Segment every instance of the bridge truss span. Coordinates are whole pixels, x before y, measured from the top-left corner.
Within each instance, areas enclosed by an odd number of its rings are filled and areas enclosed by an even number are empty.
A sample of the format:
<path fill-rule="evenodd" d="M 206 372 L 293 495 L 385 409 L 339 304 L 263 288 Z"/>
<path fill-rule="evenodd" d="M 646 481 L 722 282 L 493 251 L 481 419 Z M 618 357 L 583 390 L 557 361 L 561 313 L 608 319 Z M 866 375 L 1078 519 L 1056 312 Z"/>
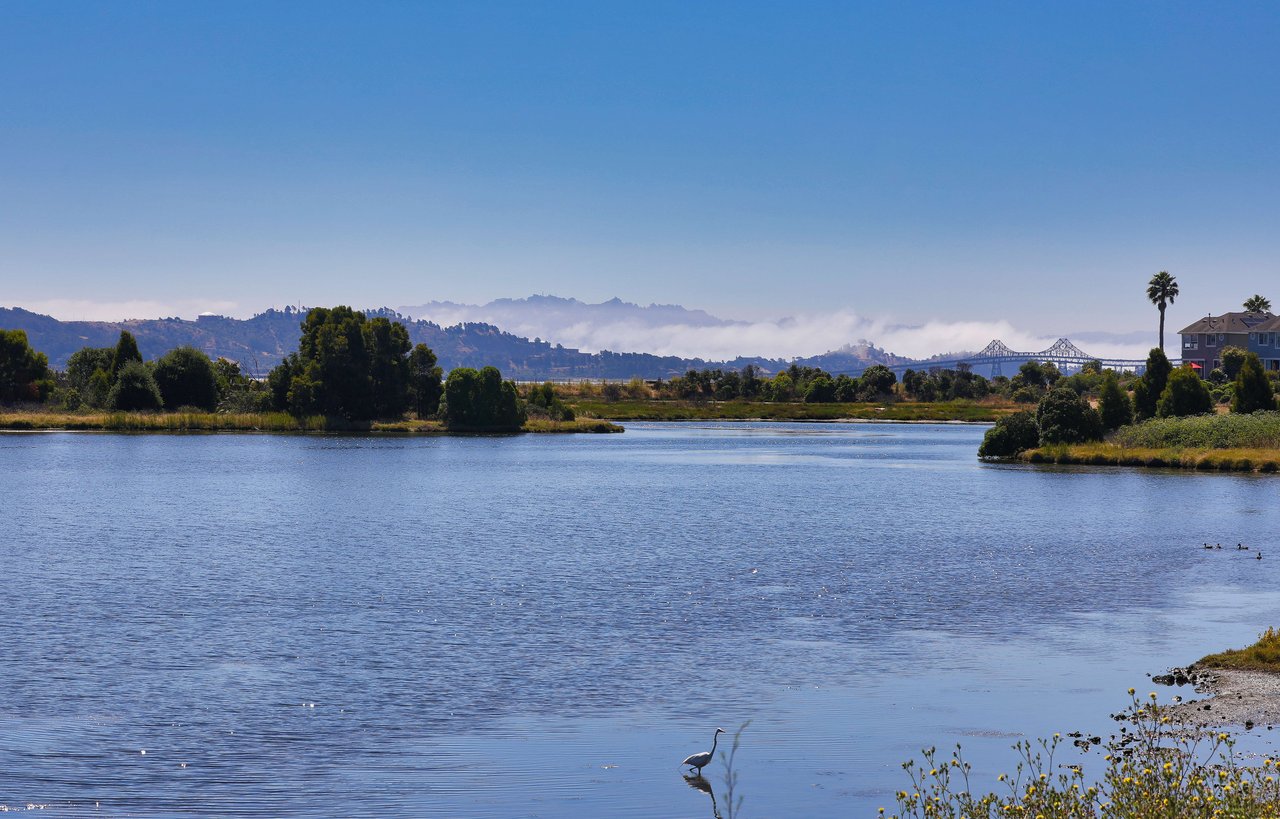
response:
<path fill-rule="evenodd" d="M 980 351 L 971 355 L 946 359 L 929 360 L 908 365 L 895 365 L 889 368 L 900 375 L 907 370 L 952 369 L 964 366 L 974 370 L 989 369 L 989 377 L 1012 375 L 1024 362 L 1033 361 L 1053 363 L 1061 370 L 1068 372 L 1078 371 L 1088 362 L 1099 361 L 1102 367 L 1120 371 L 1127 370 L 1141 374 L 1145 369 L 1146 360 L 1137 360 L 1106 358 L 1089 355 L 1068 339 L 1060 338 L 1045 350 L 1034 352 L 1015 351 L 999 339 L 993 340 Z M 1175 366 L 1180 362 L 1172 361 Z"/>

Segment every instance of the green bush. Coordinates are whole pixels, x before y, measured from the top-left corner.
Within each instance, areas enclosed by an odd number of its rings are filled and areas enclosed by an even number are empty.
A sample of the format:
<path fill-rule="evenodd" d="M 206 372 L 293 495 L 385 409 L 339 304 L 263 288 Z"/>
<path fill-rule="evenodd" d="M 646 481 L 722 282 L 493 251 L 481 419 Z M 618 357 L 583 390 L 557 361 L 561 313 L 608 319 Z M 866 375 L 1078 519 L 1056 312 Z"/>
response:
<path fill-rule="evenodd" d="M 0 403 L 19 401 L 42 401 L 52 387 L 47 356 L 31 348 L 25 330 L 0 330 Z"/>
<path fill-rule="evenodd" d="M 1081 443 L 1100 439 L 1102 435 L 1102 422 L 1097 412 L 1081 397 L 1068 387 L 1055 387 L 1039 403 L 1036 414 L 1036 423 L 1039 430 L 1039 441 L 1040 445 Z"/>
<path fill-rule="evenodd" d="M 1191 367 L 1180 367 L 1169 376 L 1167 384 L 1158 402 L 1156 414 L 1160 417 L 1182 417 L 1210 413 L 1213 409 L 1213 401 L 1207 387 Z"/>
<path fill-rule="evenodd" d="M 979 457 L 1011 457 L 1025 450 L 1035 448 L 1039 442 L 1040 435 L 1035 416 L 1029 410 L 1011 414 L 998 420 L 992 428 L 987 431 L 978 452 Z"/>
<path fill-rule="evenodd" d="M 156 361 L 154 365 L 153 375 L 164 405 L 171 408 L 187 406 L 207 411 L 213 411 L 218 405 L 218 386 L 213 363 L 205 353 L 190 346 L 183 346 L 171 350 Z"/>
<path fill-rule="evenodd" d="M 1133 419 L 1133 409 L 1131 400 L 1125 392 L 1121 389 L 1116 375 L 1114 371 L 1109 370 L 1104 374 L 1100 392 L 1098 411 L 1103 429 L 1107 431 L 1113 430 L 1131 423 Z"/>
<path fill-rule="evenodd" d="M 500 372 L 490 365 L 477 372 L 471 368 L 458 368 L 451 371 L 445 385 L 443 414 L 448 428 L 455 431 L 517 432 L 527 419 L 527 413 L 512 382 L 502 380 Z"/>
<path fill-rule="evenodd" d="M 1275 410 L 1275 399 L 1273 390 L 1259 358 L 1256 353 L 1248 352 L 1241 364 L 1234 382 L 1234 396 L 1232 400 L 1232 412 L 1245 414 L 1265 410 Z"/>
<path fill-rule="evenodd" d="M 158 410 L 164 405 L 157 385 L 149 369 L 139 361 L 129 359 L 119 370 L 114 384 L 108 393 L 107 404 L 109 409 L 121 411 Z"/>

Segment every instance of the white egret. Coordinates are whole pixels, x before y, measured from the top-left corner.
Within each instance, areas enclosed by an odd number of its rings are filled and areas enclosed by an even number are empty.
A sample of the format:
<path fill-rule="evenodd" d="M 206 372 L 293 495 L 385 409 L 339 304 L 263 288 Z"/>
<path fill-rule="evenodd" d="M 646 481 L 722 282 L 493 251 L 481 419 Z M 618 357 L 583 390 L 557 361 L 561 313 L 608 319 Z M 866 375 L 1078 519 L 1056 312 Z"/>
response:
<path fill-rule="evenodd" d="M 713 745 L 711 750 L 694 754 L 686 758 L 681 764 L 689 766 L 693 769 L 696 769 L 695 773 L 700 776 L 702 768 L 711 762 L 714 756 L 719 734 L 725 733 L 724 728 L 717 728 L 713 736 Z"/>

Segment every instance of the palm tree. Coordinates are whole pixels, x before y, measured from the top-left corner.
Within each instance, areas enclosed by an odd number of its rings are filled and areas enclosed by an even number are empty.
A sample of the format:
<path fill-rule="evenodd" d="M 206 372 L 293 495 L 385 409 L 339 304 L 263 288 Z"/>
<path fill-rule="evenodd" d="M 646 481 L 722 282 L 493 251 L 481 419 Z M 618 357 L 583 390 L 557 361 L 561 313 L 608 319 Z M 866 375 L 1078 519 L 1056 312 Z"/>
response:
<path fill-rule="evenodd" d="M 1270 312 L 1271 308 L 1271 302 L 1266 298 L 1260 295 L 1255 295 L 1246 300 L 1243 304 L 1244 309 L 1249 312 Z"/>
<path fill-rule="evenodd" d="M 1159 327 L 1159 347 L 1163 352 L 1164 344 L 1165 311 L 1168 304 L 1172 304 L 1179 293 L 1179 289 L 1175 278 L 1165 271 L 1161 271 L 1153 276 L 1148 285 L 1147 292 L 1148 299 L 1158 308 L 1160 314 Z"/>

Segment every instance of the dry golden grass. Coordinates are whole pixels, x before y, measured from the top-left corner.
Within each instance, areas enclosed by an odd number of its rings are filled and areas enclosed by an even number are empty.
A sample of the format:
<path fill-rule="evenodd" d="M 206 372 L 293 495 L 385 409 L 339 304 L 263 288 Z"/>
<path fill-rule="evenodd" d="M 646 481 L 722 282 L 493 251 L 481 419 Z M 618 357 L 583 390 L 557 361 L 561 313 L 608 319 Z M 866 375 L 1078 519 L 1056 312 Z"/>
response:
<path fill-rule="evenodd" d="M 433 420 L 415 420 L 356 422 L 320 416 L 298 418 L 286 413 L 232 413 L 94 412 L 20 411 L 16 412 L 0 412 L 0 430 L 54 430 L 141 432 L 205 432 L 228 431 L 260 432 L 366 432 L 412 434 L 443 434 L 447 432 L 442 422 Z M 534 419 L 525 424 L 524 431 L 540 433 L 584 433 L 623 432 L 623 427 L 597 419 L 557 422 Z"/>
<path fill-rule="evenodd" d="M 1231 649 L 1206 656 L 1196 663 L 1195 667 L 1205 667 L 1248 670 L 1271 671 L 1280 671 L 1280 632 L 1270 626 L 1260 637 L 1256 643 L 1243 649 Z"/>
<path fill-rule="evenodd" d="M 1222 471 L 1275 473 L 1280 470 L 1280 449 L 1228 448 L 1221 449 L 1196 447 L 1180 448 L 1127 447 L 1111 443 L 1089 443 L 1085 444 L 1046 446 L 1021 453 L 1020 459 L 1030 463 L 1108 466 L 1127 466 Z"/>

